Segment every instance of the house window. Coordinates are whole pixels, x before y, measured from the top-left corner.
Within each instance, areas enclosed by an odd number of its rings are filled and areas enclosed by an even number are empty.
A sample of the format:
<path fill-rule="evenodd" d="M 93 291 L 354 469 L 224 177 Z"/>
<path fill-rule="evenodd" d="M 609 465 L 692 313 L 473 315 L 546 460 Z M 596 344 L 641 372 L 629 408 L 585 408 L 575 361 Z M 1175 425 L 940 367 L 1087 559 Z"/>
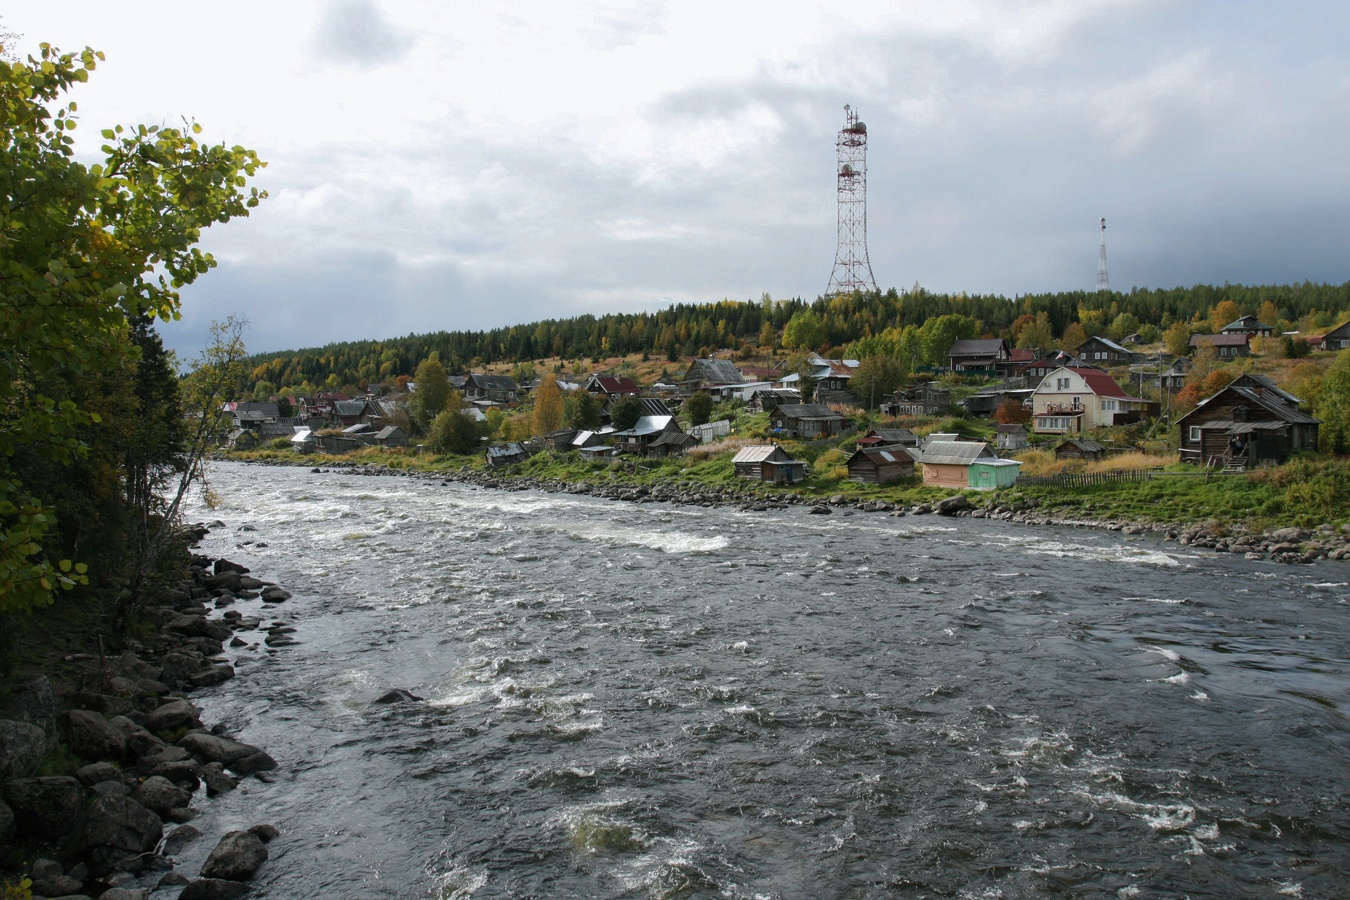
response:
<path fill-rule="evenodd" d="M 1062 378 L 1057 378 L 1056 385 L 1056 391 L 1064 391 L 1068 389 L 1070 385 L 1070 379 L 1066 377 Z"/>
<path fill-rule="evenodd" d="M 1201 440 L 1201 426 L 1189 426 L 1189 442 L 1194 443 L 1199 443 Z"/>

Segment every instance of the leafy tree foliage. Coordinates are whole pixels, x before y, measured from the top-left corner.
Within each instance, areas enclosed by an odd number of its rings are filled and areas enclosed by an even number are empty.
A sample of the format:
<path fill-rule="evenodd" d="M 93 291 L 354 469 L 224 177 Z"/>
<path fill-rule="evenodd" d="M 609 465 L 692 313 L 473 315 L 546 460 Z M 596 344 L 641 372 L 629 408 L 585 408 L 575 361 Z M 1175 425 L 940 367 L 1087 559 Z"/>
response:
<path fill-rule="evenodd" d="M 434 417 L 429 429 L 428 438 L 428 446 L 433 452 L 462 454 L 471 452 L 478 447 L 480 437 L 477 424 L 461 407 L 462 399 L 458 392 L 451 390 L 448 395 L 444 409 Z"/>
<path fill-rule="evenodd" d="M 900 388 L 909 374 L 908 365 L 900 358 L 895 356 L 877 355 L 863 359 L 850 382 L 850 392 L 865 404 L 870 409 L 875 409 L 888 396 Z"/>
<path fill-rule="evenodd" d="M 563 413 L 562 392 L 553 373 L 546 373 L 540 381 L 535 392 L 533 416 L 534 433 L 542 435 L 557 430 L 562 421 Z"/>
<path fill-rule="evenodd" d="M 567 428 L 593 430 L 601 426 L 603 406 L 602 402 L 596 394 L 583 390 L 574 390 L 567 394 L 563 402 L 563 421 Z"/>
<path fill-rule="evenodd" d="M 633 428 L 641 417 L 642 413 L 642 408 L 638 399 L 630 396 L 625 396 L 613 402 L 610 407 L 611 424 L 618 430 L 627 430 Z"/>
<path fill-rule="evenodd" d="M 1319 440 L 1322 450 L 1329 453 L 1344 454 L 1350 453 L 1350 353 L 1342 351 L 1323 377 L 1316 405 L 1316 414 L 1322 421 L 1319 431 Z"/>
<path fill-rule="evenodd" d="M 76 546 L 69 533 L 58 533 L 56 508 L 40 487 L 65 466 L 73 476 L 91 459 L 105 458 L 93 442 L 117 439 L 112 431 L 98 429 L 104 418 L 87 387 L 101 379 L 125 378 L 131 395 L 142 389 L 146 402 L 156 402 L 152 360 L 144 384 L 136 384 L 135 366 L 140 355 L 154 349 L 134 333 L 145 318 L 177 318 L 180 289 L 211 268 L 215 261 L 196 246 L 203 228 L 248 213 L 266 194 L 244 186 L 263 164 L 251 150 L 197 143 L 198 125 L 105 129 L 102 161 L 88 166 L 74 158 L 75 104 L 62 97 L 94 71 L 102 56 L 91 50 L 64 54 L 43 43 L 39 56 L 22 61 L 0 59 L 0 224 L 5 246 L 0 259 L 0 540 L 0 612 L 25 610 L 50 601 L 55 590 L 79 583 L 85 563 L 62 557 Z M 125 461 L 143 468 L 133 479 L 146 477 L 148 461 Z M 142 496 L 144 484 L 130 487 L 128 498 Z M 125 473 L 119 466 L 111 478 L 119 482 Z"/>
<path fill-rule="evenodd" d="M 437 416 L 447 408 L 452 389 L 447 372 L 439 359 L 434 356 L 422 361 L 417 368 L 415 378 L 416 389 L 413 393 L 409 402 L 411 415 L 419 428 L 426 431 Z"/>
<path fill-rule="evenodd" d="M 692 394 L 683 402 L 681 410 L 687 418 L 691 426 L 705 424 L 709 421 L 714 405 L 711 395 L 705 392 L 700 391 Z"/>
<path fill-rule="evenodd" d="M 1220 301 L 1231 300 L 1242 313 L 1273 307 L 1302 331 L 1319 331 L 1339 324 L 1350 309 L 1350 282 L 1339 286 L 1306 283 L 1280 286 L 1198 285 L 1193 287 L 1122 292 L 1084 291 L 1026 295 L 1013 299 L 995 295 L 937 294 L 917 287 L 900 295 L 894 290 L 846 295 L 809 302 L 800 299 L 680 304 L 659 311 L 554 319 L 484 331 L 441 332 L 380 341 L 356 341 L 253 357 L 251 378 L 272 381 L 280 389 L 321 386 L 333 375 L 332 385 L 364 387 L 372 372 L 410 374 L 418 362 L 437 352 L 449 372 L 463 372 L 474 359 L 481 364 L 539 359 L 547 355 L 574 360 L 648 352 L 674 362 L 709 346 L 737 347 L 745 340 L 763 343 L 769 327 L 777 334 L 799 313 L 809 311 L 822 328 L 803 340 L 819 340 L 803 349 L 851 345 L 889 335 L 888 341 L 906 343 L 905 348 L 863 352 L 850 349 L 849 356 L 860 359 L 879 351 L 898 356 L 915 366 L 940 364 L 949 344 L 934 350 L 934 342 L 920 350 L 918 335 L 936 317 L 959 315 L 974 323 L 966 337 L 999 336 L 1013 339 L 1012 325 L 1027 316 L 1033 322 L 1044 312 L 1062 347 L 1077 346 L 1090 335 L 1104 335 L 1123 313 L 1134 316 L 1143 327 L 1197 322 L 1196 331 L 1208 331 L 1211 312 Z M 1075 343 L 1065 337 L 1067 327 L 1079 324 L 1084 336 Z"/>

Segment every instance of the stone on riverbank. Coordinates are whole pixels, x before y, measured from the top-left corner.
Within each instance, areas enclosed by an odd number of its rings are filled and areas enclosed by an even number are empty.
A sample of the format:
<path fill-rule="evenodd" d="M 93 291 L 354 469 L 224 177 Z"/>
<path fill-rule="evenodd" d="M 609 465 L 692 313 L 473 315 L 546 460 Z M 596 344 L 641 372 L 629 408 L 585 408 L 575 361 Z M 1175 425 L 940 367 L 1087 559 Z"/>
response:
<path fill-rule="evenodd" d="M 0 784 L 12 778 L 26 778 L 35 775 L 46 752 L 46 734 L 37 726 L 27 722 L 5 719 L 0 721 Z"/>
<path fill-rule="evenodd" d="M 268 851 L 259 837 L 249 831 L 233 831 L 226 834 L 212 851 L 201 869 L 201 877 L 239 881 L 249 880 L 268 857 Z"/>

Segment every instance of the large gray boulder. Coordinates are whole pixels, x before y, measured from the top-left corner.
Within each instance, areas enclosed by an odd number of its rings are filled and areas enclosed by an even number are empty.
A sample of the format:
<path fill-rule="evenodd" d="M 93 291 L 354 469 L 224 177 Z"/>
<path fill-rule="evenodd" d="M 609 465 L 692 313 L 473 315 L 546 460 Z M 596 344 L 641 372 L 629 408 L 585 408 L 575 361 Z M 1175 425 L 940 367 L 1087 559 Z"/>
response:
<path fill-rule="evenodd" d="M 968 497 L 963 494 L 958 494 L 951 497 L 945 498 L 937 503 L 936 510 L 940 515 L 950 516 L 966 510 L 970 509 L 972 505 Z"/>
<path fill-rule="evenodd" d="M 177 744 L 207 762 L 217 762 L 239 774 L 246 774 L 273 769 L 277 766 L 276 761 L 258 747 L 205 732 L 189 732 Z"/>
<path fill-rule="evenodd" d="M 53 687 L 45 675 L 36 675 L 22 679 L 12 693 L 5 711 L 5 718 L 29 723 L 42 729 L 47 739 L 46 752 L 51 752 L 57 745 L 59 738 L 57 723 L 59 708 Z"/>
<path fill-rule="evenodd" d="M 234 831 L 225 835 L 209 855 L 201 870 L 201 877 L 242 881 L 249 880 L 268 857 L 268 851 L 259 837 L 248 831 Z"/>
<path fill-rule="evenodd" d="M 23 834 L 46 840 L 59 840 L 73 833 L 79 826 L 84 806 L 84 788 L 76 778 L 68 776 L 11 779 L 4 786 L 4 800 L 14 812 L 16 827 Z"/>
<path fill-rule="evenodd" d="M 199 719 L 200 709 L 185 699 L 174 699 L 160 705 L 146 716 L 144 723 L 146 729 L 157 734 L 169 733 L 184 729 L 201 728 L 201 723 Z"/>
<path fill-rule="evenodd" d="M 0 783 L 13 778 L 28 778 L 36 773 L 47 751 L 47 737 L 41 728 L 28 722 L 4 719 L 0 723 Z"/>
<path fill-rule="evenodd" d="M 167 814 L 170 810 L 188 806 L 192 797 L 191 792 L 177 786 L 166 778 L 159 776 L 152 776 L 139 785 L 133 793 L 132 798 L 145 807 L 161 815 Z"/>
<path fill-rule="evenodd" d="M 61 715 L 62 725 L 71 749 L 79 758 L 93 760 L 121 760 L 126 754 L 126 735 L 100 713 L 89 710 L 71 710 Z"/>
<path fill-rule="evenodd" d="M 148 857 L 157 845 L 162 835 L 162 823 L 157 815 L 130 797 L 105 796 L 97 798 L 90 806 L 77 842 L 77 850 L 85 854 L 90 865 L 91 875 L 100 876 L 116 871 L 140 872 L 148 862 Z"/>

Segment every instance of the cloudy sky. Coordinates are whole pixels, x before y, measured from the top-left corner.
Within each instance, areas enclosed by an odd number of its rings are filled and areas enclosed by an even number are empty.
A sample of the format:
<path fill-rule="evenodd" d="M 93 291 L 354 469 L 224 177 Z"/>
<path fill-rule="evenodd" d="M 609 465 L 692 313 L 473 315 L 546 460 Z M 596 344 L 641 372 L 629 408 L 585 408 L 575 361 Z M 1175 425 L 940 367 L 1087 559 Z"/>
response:
<path fill-rule="evenodd" d="M 85 152 L 96 153 L 99 130 L 117 123 L 199 121 L 208 140 L 253 147 L 269 164 L 256 183 L 271 196 L 251 217 L 211 229 L 204 243 L 221 265 L 184 292 L 184 321 L 165 328 L 167 342 L 189 358 L 201 348 L 208 323 L 235 312 L 250 319 L 249 349 L 259 351 L 721 300 L 819 296 L 827 286 L 836 250 L 835 139 L 849 102 L 869 127 L 868 246 L 878 286 L 1006 294 L 1095 288 L 1100 217 L 1106 216 L 1111 287 L 1350 281 L 1350 12 L 1345 0 L 1260 2 L 1237 0 L 918 0 L 838 3 L 675 0 L 668 2 L 412 2 L 408 0 L 238 0 L 232 3 L 54 0 L 0 12 L 0 29 L 19 34 L 22 53 L 44 40 L 65 50 L 102 49 L 108 59 L 77 93 Z"/>

